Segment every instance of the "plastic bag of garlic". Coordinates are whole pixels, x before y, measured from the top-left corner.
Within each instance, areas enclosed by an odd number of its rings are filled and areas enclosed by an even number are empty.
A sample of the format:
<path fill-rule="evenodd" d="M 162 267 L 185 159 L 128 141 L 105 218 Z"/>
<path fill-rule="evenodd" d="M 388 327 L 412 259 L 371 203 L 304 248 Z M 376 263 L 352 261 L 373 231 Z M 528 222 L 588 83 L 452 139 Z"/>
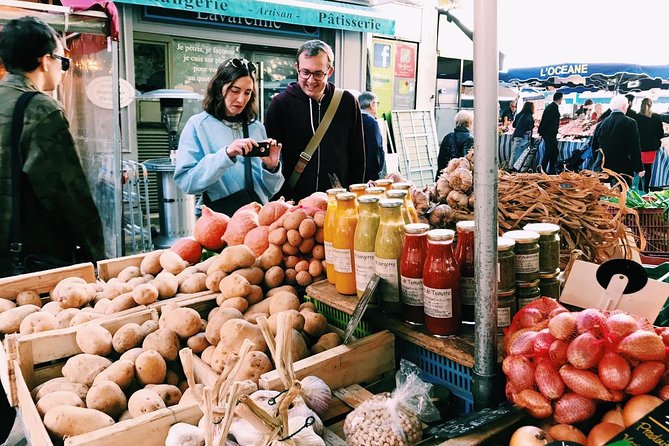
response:
<path fill-rule="evenodd" d="M 421 421 L 429 422 L 439 419 L 439 412 L 430 399 L 430 391 L 433 384 L 426 383 L 419 378 L 420 369 L 412 363 L 403 359 L 400 364 L 400 369 L 396 375 L 396 388 L 394 392 L 378 394 L 363 403 L 347 416 L 344 425 L 347 446 L 381 446 L 388 445 L 407 446 L 419 442 L 422 438 L 422 428 Z"/>

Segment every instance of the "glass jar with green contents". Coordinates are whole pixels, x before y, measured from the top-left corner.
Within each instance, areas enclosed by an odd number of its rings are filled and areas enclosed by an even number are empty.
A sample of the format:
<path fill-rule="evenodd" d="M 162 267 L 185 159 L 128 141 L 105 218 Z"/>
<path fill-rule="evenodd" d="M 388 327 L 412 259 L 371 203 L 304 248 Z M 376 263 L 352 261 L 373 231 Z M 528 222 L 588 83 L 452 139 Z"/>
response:
<path fill-rule="evenodd" d="M 355 232 L 354 241 L 354 256 L 355 270 L 356 288 L 358 296 L 361 297 L 365 289 L 375 271 L 375 242 L 380 220 L 379 209 L 379 199 L 375 196 L 363 195 L 358 198 L 359 208 L 358 221 Z"/>
<path fill-rule="evenodd" d="M 509 238 L 503 237 L 498 237 L 498 242 L 497 246 L 498 252 L 498 265 L 497 263 L 498 287 L 499 290 L 508 290 L 514 288 L 516 279 L 515 264 L 515 255 L 513 250 L 515 245 L 515 241 Z"/>
<path fill-rule="evenodd" d="M 518 282 L 530 282 L 538 280 L 540 271 L 539 258 L 539 246 L 538 241 L 540 237 L 538 233 L 530 231 L 519 231 L 508 231 L 502 236 L 514 240 L 515 244 L 514 248 L 516 280 Z"/>
<path fill-rule="evenodd" d="M 393 199 L 383 199 L 379 201 L 380 211 L 380 221 L 375 242 L 375 272 L 381 279 L 378 290 L 379 301 L 382 308 L 386 312 L 398 314 L 403 312 L 403 306 L 400 300 L 400 262 L 402 253 L 404 232 L 403 228 L 405 223 L 401 213 L 402 201 Z"/>
<path fill-rule="evenodd" d="M 559 268 L 560 254 L 560 226 L 549 223 L 532 223 L 524 226 L 524 230 L 536 232 L 540 235 L 539 242 L 540 252 L 539 250 L 540 268 L 541 272 L 551 273 Z"/>
<path fill-rule="evenodd" d="M 517 282 L 516 285 L 517 307 L 518 311 L 528 304 L 537 299 L 542 295 L 539 288 L 539 279 L 531 282 Z"/>
<path fill-rule="evenodd" d="M 385 192 L 387 199 L 398 199 L 402 201 L 402 216 L 406 224 L 410 224 L 411 222 L 406 206 L 406 199 L 408 192 L 403 190 L 388 190 Z"/>
<path fill-rule="evenodd" d="M 553 272 L 549 273 L 540 273 L 540 279 L 539 286 L 542 297 L 543 296 L 549 297 L 557 300 L 560 295 L 560 284 L 557 278 L 561 270 L 557 269 Z"/>
<path fill-rule="evenodd" d="M 405 206 L 411 223 L 418 223 L 418 215 L 411 196 L 411 183 L 405 182 L 401 182 L 397 183 L 393 183 L 392 188 L 394 190 L 407 190 L 407 195 L 405 199 Z"/>
<path fill-rule="evenodd" d="M 508 290 L 499 290 L 497 293 L 498 306 L 497 307 L 497 321 L 498 333 L 503 333 L 503 329 L 509 327 L 513 318 L 516 313 L 517 304 L 516 301 L 516 288 L 512 288 Z"/>

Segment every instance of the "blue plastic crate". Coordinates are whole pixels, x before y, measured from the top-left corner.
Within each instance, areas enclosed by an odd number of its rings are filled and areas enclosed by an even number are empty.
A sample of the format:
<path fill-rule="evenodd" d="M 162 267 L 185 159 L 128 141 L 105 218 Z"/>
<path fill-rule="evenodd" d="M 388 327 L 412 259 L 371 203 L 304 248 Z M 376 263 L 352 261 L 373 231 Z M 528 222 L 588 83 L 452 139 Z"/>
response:
<path fill-rule="evenodd" d="M 464 366 L 417 345 L 402 339 L 396 336 L 395 343 L 397 354 L 397 358 L 407 359 L 417 365 L 423 372 L 422 378 L 429 382 L 446 387 L 457 399 L 459 403 L 455 410 L 460 413 L 470 413 L 474 406 L 473 395 L 471 391 L 473 377 L 472 376 L 472 369 Z"/>
<path fill-rule="evenodd" d="M 342 330 L 346 330 L 348 323 L 351 319 L 351 315 L 330 306 L 318 300 L 307 295 L 304 295 L 304 301 L 313 303 L 317 311 L 325 316 L 329 324 Z M 357 338 L 360 339 L 368 336 L 374 333 L 374 331 L 368 322 L 361 320 L 352 334 Z"/>

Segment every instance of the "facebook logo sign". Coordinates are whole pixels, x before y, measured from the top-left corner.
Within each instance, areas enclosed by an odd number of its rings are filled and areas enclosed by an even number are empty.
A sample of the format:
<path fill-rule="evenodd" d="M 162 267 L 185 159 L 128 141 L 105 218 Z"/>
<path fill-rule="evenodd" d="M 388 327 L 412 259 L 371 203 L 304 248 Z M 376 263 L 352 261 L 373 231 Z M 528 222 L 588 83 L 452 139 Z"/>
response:
<path fill-rule="evenodd" d="M 390 61 L 391 49 L 390 45 L 381 44 L 375 43 L 374 46 L 374 67 L 386 68 L 390 66 Z"/>

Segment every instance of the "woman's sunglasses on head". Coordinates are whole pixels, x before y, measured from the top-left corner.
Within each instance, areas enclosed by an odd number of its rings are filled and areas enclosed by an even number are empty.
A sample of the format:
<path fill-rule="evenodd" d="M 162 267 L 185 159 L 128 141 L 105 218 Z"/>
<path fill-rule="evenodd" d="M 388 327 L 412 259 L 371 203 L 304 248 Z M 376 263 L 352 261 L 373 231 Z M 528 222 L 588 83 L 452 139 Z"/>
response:
<path fill-rule="evenodd" d="M 228 67 L 228 66 L 232 66 L 236 68 L 240 68 L 244 67 L 245 68 L 251 73 L 255 72 L 256 71 L 256 67 L 254 63 L 247 60 L 248 59 L 242 58 L 232 58 L 227 62 L 225 66 Z"/>

